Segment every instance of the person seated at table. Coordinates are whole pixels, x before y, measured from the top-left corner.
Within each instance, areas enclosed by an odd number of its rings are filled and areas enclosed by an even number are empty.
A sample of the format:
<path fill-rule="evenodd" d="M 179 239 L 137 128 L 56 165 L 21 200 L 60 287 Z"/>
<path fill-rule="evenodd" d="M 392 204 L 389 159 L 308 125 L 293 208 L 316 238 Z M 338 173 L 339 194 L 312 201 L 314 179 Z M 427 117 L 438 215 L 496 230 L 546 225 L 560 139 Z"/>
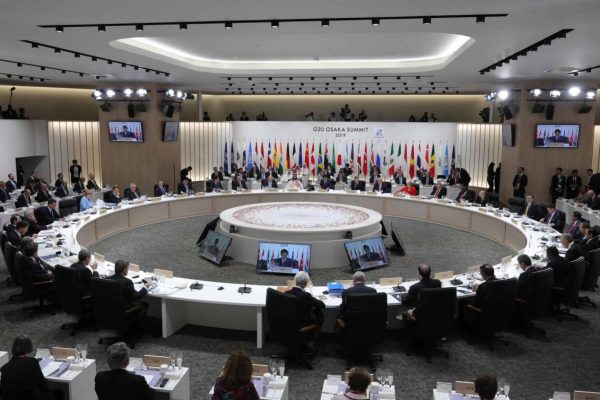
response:
<path fill-rule="evenodd" d="M 590 224 L 587 222 L 585 221 L 579 224 L 579 233 L 581 234 L 581 238 L 576 240 L 574 239 L 575 242 L 581 244 L 584 242 L 587 231 L 590 227 Z"/>
<path fill-rule="evenodd" d="M 334 395 L 333 400 L 368 400 L 367 391 L 371 383 L 371 376 L 367 370 L 359 367 L 352 367 L 348 374 L 348 385 L 349 391 L 344 394 L 338 394 Z"/>
<path fill-rule="evenodd" d="M 4 230 L 5 231 L 7 235 L 12 231 L 16 229 L 16 225 L 20 220 L 21 222 L 21 217 L 18 215 L 12 215 L 9 220 L 9 222 L 3 225 L 2 230 Z"/>
<path fill-rule="evenodd" d="M 124 195 L 128 200 L 132 201 L 141 198 L 141 195 L 139 190 L 136 184 L 132 182 L 131 184 L 130 182 L 129 188 L 125 189 Z"/>
<path fill-rule="evenodd" d="M 59 182 L 61 185 L 64 179 L 64 177 L 62 173 L 58 173 L 57 176 L 57 178 L 55 182 L 55 187 L 59 185 Z"/>
<path fill-rule="evenodd" d="M 81 198 L 80 203 L 80 211 L 84 211 L 86 210 L 94 207 L 93 196 L 93 192 L 90 190 L 85 189 L 87 190 L 84 191 L 84 196 Z"/>
<path fill-rule="evenodd" d="M 336 182 L 340 182 L 346 184 L 348 180 L 347 178 L 348 178 L 344 170 L 345 169 L 340 169 L 340 170 L 336 178 Z"/>
<path fill-rule="evenodd" d="M 554 286 L 560 287 L 564 287 L 565 282 L 569 271 L 569 265 L 560 255 L 558 250 L 556 246 L 551 246 L 546 249 L 546 258 L 549 260 L 545 267 L 552 269 L 554 277 Z"/>
<path fill-rule="evenodd" d="M 239 351 L 233 351 L 229 356 L 221 373 L 214 386 L 214 392 L 210 400 L 259 400 L 260 398 L 252 381 L 252 370 L 253 372 L 252 362 L 246 353 Z"/>
<path fill-rule="evenodd" d="M 117 342 L 108 347 L 106 351 L 107 357 L 107 362 L 110 370 L 98 372 L 95 377 L 95 391 L 99 400 L 128 400 L 132 399 L 141 400 L 152 400 L 155 396 L 155 390 L 149 386 L 144 377 L 130 372 L 126 369 L 129 364 L 130 358 L 130 348 L 123 342 Z"/>
<path fill-rule="evenodd" d="M 0 181 L 0 203 L 6 203 L 11 197 L 10 198 L 10 193 L 7 189 L 7 187 L 4 181 Z"/>
<path fill-rule="evenodd" d="M 496 280 L 494 268 L 489 264 L 482 264 L 479 269 L 483 282 L 477 285 L 475 289 L 475 296 L 471 303 L 465 305 L 464 310 L 464 318 L 468 326 L 474 327 L 477 320 L 483 307 L 484 300 L 487 295 L 487 282 Z"/>
<path fill-rule="evenodd" d="M 560 241 L 562 246 L 567 249 L 564 258 L 568 263 L 584 256 L 584 251 L 580 244 L 575 242 L 573 236 L 570 234 L 566 233 L 560 236 Z"/>
<path fill-rule="evenodd" d="M 261 181 L 266 178 L 269 174 L 269 173 L 265 171 L 264 167 L 261 166 L 260 169 L 257 170 L 255 174 L 256 180 Z"/>
<path fill-rule="evenodd" d="M 218 178 L 213 180 L 207 181 L 206 186 L 206 191 L 210 193 L 211 192 L 219 192 L 223 190 L 223 186 L 221 181 Z M 182 184 L 179 185 L 178 189 L 179 193 L 191 193 L 189 192 L 194 190 L 192 189 L 191 188 L 191 184 L 190 184 L 184 180 Z"/>
<path fill-rule="evenodd" d="M 85 178 L 83 177 L 81 177 L 78 182 L 75 183 L 73 187 L 73 191 L 76 193 L 82 193 L 86 188 L 85 182 Z"/>
<path fill-rule="evenodd" d="M 381 176 L 377 176 L 373 185 L 372 190 L 374 192 L 383 192 L 384 188 L 384 184 L 383 180 Z"/>
<path fill-rule="evenodd" d="M 296 189 L 301 190 L 303 189 L 303 185 L 301 181 L 300 179 L 299 181 L 297 174 L 293 172 L 291 180 L 288 181 L 286 188 L 289 189 Z"/>
<path fill-rule="evenodd" d="M 531 286 L 530 279 L 531 274 L 538 270 L 532 264 L 532 262 L 529 256 L 525 254 L 517 256 L 517 261 L 518 265 L 523 271 L 519 276 L 517 284 L 517 296 L 522 298 L 526 295 L 527 291 Z"/>
<path fill-rule="evenodd" d="M 593 227 L 589 227 L 586 231 L 584 237 L 580 243 L 583 249 L 587 261 L 590 262 L 592 261 L 588 259 L 589 257 L 589 253 L 594 250 L 600 248 L 600 241 L 598 237 L 598 232 L 597 228 Z"/>
<path fill-rule="evenodd" d="M 91 281 L 92 277 L 99 277 L 97 270 L 98 266 L 96 262 L 91 263 L 91 254 L 89 250 L 85 249 L 81 249 L 78 254 L 78 262 L 72 264 L 70 268 L 77 270 L 79 273 L 79 284 L 85 293 L 89 293 L 91 290 Z"/>
<path fill-rule="evenodd" d="M 310 277 L 306 272 L 300 271 L 294 276 L 295 286 L 289 290 L 285 292 L 298 298 L 298 304 L 296 310 L 297 316 L 302 327 L 316 324 L 317 328 L 312 331 L 312 335 L 307 345 L 309 352 L 313 353 L 317 351 L 316 340 L 322 326 L 324 318 L 323 311 L 325 307 L 325 303 L 315 298 L 310 293 L 305 291 L 306 287 L 310 285 Z"/>
<path fill-rule="evenodd" d="M 15 229 L 7 233 L 7 240 L 14 246 L 19 249 L 23 247 L 23 243 L 22 239 L 26 236 L 29 228 L 29 224 L 24 221 L 20 221 L 16 223 Z"/>
<path fill-rule="evenodd" d="M 337 322 L 340 327 L 345 328 L 344 315 L 347 307 L 346 303 L 346 299 L 349 294 L 370 293 L 376 293 L 376 289 L 373 288 L 366 285 L 366 277 L 363 271 L 358 271 L 353 274 L 353 282 L 352 286 L 343 290 L 341 296 L 341 302 L 338 316 L 337 317 Z"/>
<path fill-rule="evenodd" d="M 40 231 L 48 229 L 48 226 L 39 224 L 35 216 L 33 209 L 28 208 L 25 213 L 23 220 L 29 224 L 29 227 L 27 232 L 27 236 L 32 236 L 39 233 Z"/>
<path fill-rule="evenodd" d="M 130 306 L 138 305 L 138 302 L 147 295 L 147 289 L 149 285 L 146 281 L 138 292 L 136 289 L 131 279 L 127 278 L 128 272 L 129 262 L 123 260 L 119 260 L 115 263 L 114 270 L 114 274 L 106 279 L 118 281 L 122 288 L 123 296 Z"/>
<path fill-rule="evenodd" d="M 154 196 L 157 197 L 163 196 L 168 194 L 168 188 L 165 186 L 164 181 L 160 180 L 159 180 L 154 188 Z"/>
<path fill-rule="evenodd" d="M 569 233 L 573 238 L 574 240 L 578 240 L 582 238 L 583 234 L 581 233 L 579 225 L 583 222 L 582 219 L 582 214 L 578 211 L 574 211 L 571 216 L 571 223 L 569 224 L 565 230 L 565 233 Z"/>
<path fill-rule="evenodd" d="M 587 206 L 593 210 L 599 210 L 600 208 L 600 196 L 597 195 L 594 190 L 588 190 L 585 195 L 584 199 L 582 202 L 586 204 Z"/>
<path fill-rule="evenodd" d="M 529 193 L 526 197 L 526 202 L 525 209 L 523 214 L 529 218 L 534 219 L 532 220 L 539 221 L 547 212 L 539 205 L 535 203 L 535 197 Z"/>
<path fill-rule="evenodd" d="M 213 171 L 210 176 L 211 180 L 215 180 L 213 179 L 217 178 L 221 181 L 223 180 L 223 176 L 219 171 L 217 166 L 213 166 Z"/>
<path fill-rule="evenodd" d="M 395 194 L 407 194 L 412 196 L 416 196 L 417 194 L 416 188 L 413 183 L 413 182 L 409 180 L 405 186 L 398 190 L 397 190 Z"/>
<path fill-rule="evenodd" d="M 289 258 L 289 254 L 288 250 L 284 248 L 280 252 L 280 257 L 273 260 L 273 264 L 276 266 L 287 267 L 291 268 L 295 266 L 297 262 L 293 259 Z"/>
<path fill-rule="evenodd" d="M 18 197 L 16 201 L 15 206 L 17 208 L 30 206 L 32 204 L 31 191 L 28 187 Z"/>
<path fill-rule="evenodd" d="M 64 181 L 57 180 L 55 189 L 55 193 L 54 193 L 56 197 L 61 198 L 67 197 L 69 195 L 69 191 L 68 187 L 65 183 Z"/>
<path fill-rule="evenodd" d="M 378 176 L 380 175 L 379 168 L 378 170 L 377 166 L 373 166 L 371 169 L 369 177 L 369 183 L 373 184 Z"/>
<path fill-rule="evenodd" d="M 235 176 L 235 178 L 232 183 L 232 190 L 239 191 L 243 189 L 248 189 L 247 185 L 245 180 L 242 180 L 242 176 L 238 174 L 238 175 Z"/>
<path fill-rule="evenodd" d="M 436 198 L 442 198 L 446 197 L 447 193 L 447 188 L 443 186 L 441 182 L 437 182 L 434 186 L 430 195 Z"/>
<path fill-rule="evenodd" d="M 27 336 L 21 335 L 16 337 L 12 345 L 11 352 L 11 358 L 5 365 L 0 368 L 1 379 L 0 380 L 0 398 L 5 399 L 49 400 L 59 400 L 64 398 L 64 393 L 59 390 L 50 390 L 46 379 L 43 374 L 39 362 L 34 356 L 34 348 L 31 339 Z"/>
<path fill-rule="evenodd" d="M 495 400 L 498 388 L 496 377 L 489 375 L 484 374 L 477 376 L 474 383 L 475 389 L 475 393 L 477 393 L 480 400 Z"/>
<path fill-rule="evenodd" d="M 441 281 L 437 279 L 431 279 L 431 267 L 425 263 L 421 263 L 418 268 L 418 273 L 420 277 L 420 281 L 410 286 L 409 290 L 402 299 L 402 304 L 409 308 L 415 308 L 419 303 L 419 293 L 421 289 L 432 288 L 441 288 Z"/>
<path fill-rule="evenodd" d="M 97 183 L 95 179 L 95 174 L 92 172 L 91 171 L 88 175 L 88 181 L 86 185 L 86 188 L 89 190 L 99 190 L 101 189 L 99 185 Z M 82 182 L 80 179 L 80 182 L 84 183 L 85 181 L 85 179 L 84 178 Z"/>
<path fill-rule="evenodd" d="M 28 268 L 31 273 L 34 282 L 44 282 L 53 280 L 53 267 L 50 267 L 43 263 L 41 259 L 38 256 L 38 244 L 31 241 L 25 244 L 23 248 L 23 252 L 26 258 L 24 268 Z"/>
<path fill-rule="evenodd" d="M 122 200 L 120 196 L 120 189 L 118 185 L 113 185 L 112 188 L 111 192 L 108 193 L 106 199 L 107 197 L 107 203 L 119 204 Z"/>
<path fill-rule="evenodd" d="M 32 188 L 32 193 L 36 191 L 39 187 L 41 181 L 36 171 L 34 171 L 36 170 L 32 171 L 31 175 L 26 182 L 26 186 Z"/>
<path fill-rule="evenodd" d="M 42 225 L 50 225 L 61 218 L 61 216 L 57 210 L 57 206 L 58 204 L 56 199 L 49 199 L 47 206 L 39 207 L 36 211 L 38 218 L 38 222 Z"/>
<path fill-rule="evenodd" d="M 564 226 L 563 214 L 559 212 L 558 213 L 554 204 L 547 204 L 546 206 L 547 212 L 546 216 L 541 220 L 542 223 L 550 225 L 554 229 L 558 230 L 560 227 Z"/>
<path fill-rule="evenodd" d="M 473 202 L 482 206 L 485 206 L 488 202 L 488 197 L 486 191 L 482 190 L 480 190 L 475 198 Z"/>
<path fill-rule="evenodd" d="M 406 185 L 407 180 L 403 173 L 402 169 L 396 169 L 393 175 L 393 179 L 397 185 Z"/>
<path fill-rule="evenodd" d="M 14 174 L 10 173 L 8 175 L 8 179 L 6 182 L 6 188 L 8 192 L 9 194 L 19 188 L 16 180 L 15 179 Z"/>
<path fill-rule="evenodd" d="M 360 177 L 357 175 L 355 175 L 353 180 L 351 182 L 350 189 L 353 190 L 365 191 L 365 182 L 360 180 Z"/>
<path fill-rule="evenodd" d="M 40 183 L 40 188 L 37 193 L 35 199 L 38 203 L 46 202 L 52 198 L 52 196 L 49 191 L 48 189 L 48 185 L 44 182 Z"/>
<path fill-rule="evenodd" d="M 322 189 L 328 189 L 326 190 L 332 189 L 332 191 L 335 187 L 335 181 L 331 178 L 329 177 L 323 172 L 319 180 L 319 187 Z"/>
<path fill-rule="evenodd" d="M 267 178 L 261 181 L 261 188 L 265 189 L 278 188 L 276 180 L 274 180 L 272 175 L 269 175 Z"/>

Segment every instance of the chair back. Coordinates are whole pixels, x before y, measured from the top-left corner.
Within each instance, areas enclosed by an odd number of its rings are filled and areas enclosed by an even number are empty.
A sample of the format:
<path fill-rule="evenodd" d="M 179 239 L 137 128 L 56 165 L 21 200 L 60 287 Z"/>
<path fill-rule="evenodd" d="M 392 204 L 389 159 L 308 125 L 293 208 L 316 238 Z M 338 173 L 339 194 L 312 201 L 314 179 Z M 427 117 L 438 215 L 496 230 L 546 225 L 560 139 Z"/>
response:
<path fill-rule="evenodd" d="M 529 278 L 530 285 L 524 295 L 526 303 L 525 312 L 528 318 L 535 318 L 543 315 L 546 311 L 551 300 L 552 294 L 552 288 L 554 284 L 554 274 L 552 269 L 548 268 L 539 271 L 533 272 Z"/>
<path fill-rule="evenodd" d="M 560 210 L 556 210 L 556 211 L 561 217 L 561 222 L 556 228 L 557 231 L 562 233 L 564 230 L 566 223 L 566 213 Z"/>
<path fill-rule="evenodd" d="M 299 330 L 301 325 L 297 315 L 298 304 L 298 300 L 295 296 L 277 291 L 277 290 L 271 288 L 267 289 L 266 304 L 267 318 L 269 325 L 270 336 L 277 342 L 288 348 L 302 345 Z"/>
<path fill-rule="evenodd" d="M 486 295 L 483 300 L 482 305 L 483 310 L 479 322 L 478 330 L 482 335 L 491 336 L 505 329 L 512 320 L 517 290 L 517 279 L 513 279 L 486 281 Z"/>
<path fill-rule="evenodd" d="M 60 215 L 64 217 L 73 213 L 78 212 L 79 205 L 76 198 L 67 198 L 60 200 L 59 206 L 60 210 Z"/>
<path fill-rule="evenodd" d="M 585 272 L 585 265 L 586 265 L 584 257 L 580 257 L 577 259 L 569 262 L 568 273 L 565 280 L 563 296 L 561 300 L 565 305 L 574 306 L 577 304 L 579 296 L 579 290 L 581 286 Z"/>
<path fill-rule="evenodd" d="M 0 235 L 0 248 L 2 251 L 3 254 L 4 252 L 5 244 L 7 241 L 8 240 L 6 231 L 3 230 Z"/>
<path fill-rule="evenodd" d="M 497 193 L 491 192 L 487 192 L 485 196 L 485 197 L 487 204 L 490 204 L 494 206 L 495 207 L 497 207 L 499 203 L 499 196 Z"/>
<path fill-rule="evenodd" d="M 586 267 L 584 276 L 581 287 L 581 290 L 591 291 L 595 290 L 598 279 L 600 275 L 600 248 L 591 251 L 588 253 L 589 257 L 589 263 Z"/>
<path fill-rule="evenodd" d="M 5 244 L 4 252 L 3 252 L 6 265 L 10 275 L 11 281 L 20 286 L 21 284 L 21 280 L 18 272 L 15 267 L 15 253 L 17 252 L 17 248 L 11 243 L 7 241 Z"/>
<path fill-rule="evenodd" d="M 422 289 L 419 293 L 419 298 L 418 305 L 414 311 L 416 319 L 416 333 L 419 338 L 424 341 L 430 341 L 439 339 L 448 336 L 454 323 L 455 305 L 457 296 L 455 287 L 450 287 L 446 288 L 432 288 Z"/>
<path fill-rule="evenodd" d="M 17 274 L 20 280 L 21 285 L 23 289 L 24 296 L 27 298 L 31 298 L 35 297 L 36 292 L 36 288 L 34 282 L 33 274 L 31 270 L 28 265 L 29 262 L 26 256 L 19 251 L 17 251 L 14 256 L 14 263 Z"/>
<path fill-rule="evenodd" d="M 508 199 L 508 204 L 510 212 L 521 214 L 523 213 L 525 207 L 525 200 L 522 198 L 516 197 L 512 197 Z"/>
<path fill-rule="evenodd" d="M 383 293 L 353 293 L 347 295 L 345 298 L 346 309 L 344 315 L 344 319 L 346 326 L 344 332 L 344 341 L 346 346 L 354 351 L 362 349 L 367 351 L 369 346 L 381 343 L 384 339 L 386 334 L 387 320 L 387 294 Z"/>
<path fill-rule="evenodd" d="M 120 331 L 124 331 L 127 325 L 126 314 L 126 302 L 123 296 L 122 288 L 119 282 L 109 279 L 92 278 L 91 283 L 92 307 L 95 320 L 98 327 Z"/>
<path fill-rule="evenodd" d="M 68 267 L 57 265 L 54 272 L 56 289 L 58 293 L 58 298 L 61 309 L 66 313 L 80 315 L 83 311 L 82 297 L 84 296 L 83 290 L 79 282 L 79 271 Z"/>
<path fill-rule="evenodd" d="M 14 386 L 2 385 L 0 388 L 0 399 L 5 400 L 27 400 L 40 398 L 41 394 L 32 385 L 28 386 Z"/>
<path fill-rule="evenodd" d="M 392 184 L 389 182 L 382 182 L 382 188 L 381 186 L 382 193 L 391 193 L 392 188 Z"/>

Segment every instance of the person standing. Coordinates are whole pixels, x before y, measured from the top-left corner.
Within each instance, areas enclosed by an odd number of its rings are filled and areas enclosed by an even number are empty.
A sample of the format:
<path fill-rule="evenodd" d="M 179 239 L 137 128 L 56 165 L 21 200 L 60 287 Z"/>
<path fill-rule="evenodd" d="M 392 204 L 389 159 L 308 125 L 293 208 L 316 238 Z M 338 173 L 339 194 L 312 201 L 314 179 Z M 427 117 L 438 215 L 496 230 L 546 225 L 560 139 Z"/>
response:
<path fill-rule="evenodd" d="M 576 198 L 579 193 L 580 189 L 582 185 L 582 179 L 578 175 L 578 169 L 573 169 L 570 176 L 566 179 L 566 198 L 571 199 Z"/>
<path fill-rule="evenodd" d="M 489 192 L 493 192 L 494 188 L 494 178 L 495 174 L 494 170 L 495 164 L 496 163 L 492 162 L 488 165 L 487 174 L 488 193 Z"/>
<path fill-rule="evenodd" d="M 498 166 L 495 171 L 494 184 L 494 192 L 497 194 L 499 194 L 500 188 L 501 168 L 501 163 L 499 163 Z"/>
<path fill-rule="evenodd" d="M 552 177 L 551 182 L 550 191 L 552 198 L 552 203 L 556 203 L 557 198 L 562 197 L 564 194 L 566 179 L 562 174 L 562 168 L 558 167 L 555 172 L 557 173 Z"/>
<path fill-rule="evenodd" d="M 81 176 L 82 168 L 78 163 L 79 162 L 75 159 L 74 159 L 70 168 L 70 171 L 71 183 L 74 184 L 79 181 L 79 180 Z"/>
<path fill-rule="evenodd" d="M 513 197 L 523 198 L 525 197 L 526 187 L 528 183 L 528 178 L 524 171 L 525 171 L 524 167 L 518 167 L 517 173 L 513 179 Z"/>

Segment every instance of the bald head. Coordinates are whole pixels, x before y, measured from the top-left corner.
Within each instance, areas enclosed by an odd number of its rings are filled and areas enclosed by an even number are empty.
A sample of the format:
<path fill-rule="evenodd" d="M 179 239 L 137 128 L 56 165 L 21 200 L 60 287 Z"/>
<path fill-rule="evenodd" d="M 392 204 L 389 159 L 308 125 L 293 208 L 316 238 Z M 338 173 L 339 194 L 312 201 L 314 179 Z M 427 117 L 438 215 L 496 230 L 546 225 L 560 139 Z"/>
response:
<path fill-rule="evenodd" d="M 418 268 L 419 274 L 421 277 L 426 279 L 430 277 L 431 272 L 431 268 L 428 264 L 424 263 L 421 263 Z"/>

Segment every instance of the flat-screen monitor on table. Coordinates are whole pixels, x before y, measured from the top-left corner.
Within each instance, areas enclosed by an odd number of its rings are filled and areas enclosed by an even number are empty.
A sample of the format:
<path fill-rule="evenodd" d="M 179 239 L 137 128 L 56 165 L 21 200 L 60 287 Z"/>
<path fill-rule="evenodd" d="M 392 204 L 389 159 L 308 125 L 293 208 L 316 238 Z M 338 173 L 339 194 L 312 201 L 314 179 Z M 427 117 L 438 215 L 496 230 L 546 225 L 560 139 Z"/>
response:
<path fill-rule="evenodd" d="M 350 262 L 351 268 L 354 271 L 368 269 L 385 266 L 389 264 L 390 260 L 383 241 L 384 240 L 380 237 L 361 240 L 351 241 L 344 244 L 347 255 Z"/>
<path fill-rule="evenodd" d="M 259 245 L 256 269 L 257 273 L 263 273 L 286 274 L 293 275 L 300 271 L 310 273 L 310 258 L 311 246 L 307 244 L 279 243 L 261 242 Z"/>
<path fill-rule="evenodd" d="M 220 265 L 223 258 L 228 248 L 231 243 L 231 238 L 228 237 L 215 232 L 216 231 L 209 230 L 206 236 L 199 246 L 198 255 L 218 265 Z"/>

